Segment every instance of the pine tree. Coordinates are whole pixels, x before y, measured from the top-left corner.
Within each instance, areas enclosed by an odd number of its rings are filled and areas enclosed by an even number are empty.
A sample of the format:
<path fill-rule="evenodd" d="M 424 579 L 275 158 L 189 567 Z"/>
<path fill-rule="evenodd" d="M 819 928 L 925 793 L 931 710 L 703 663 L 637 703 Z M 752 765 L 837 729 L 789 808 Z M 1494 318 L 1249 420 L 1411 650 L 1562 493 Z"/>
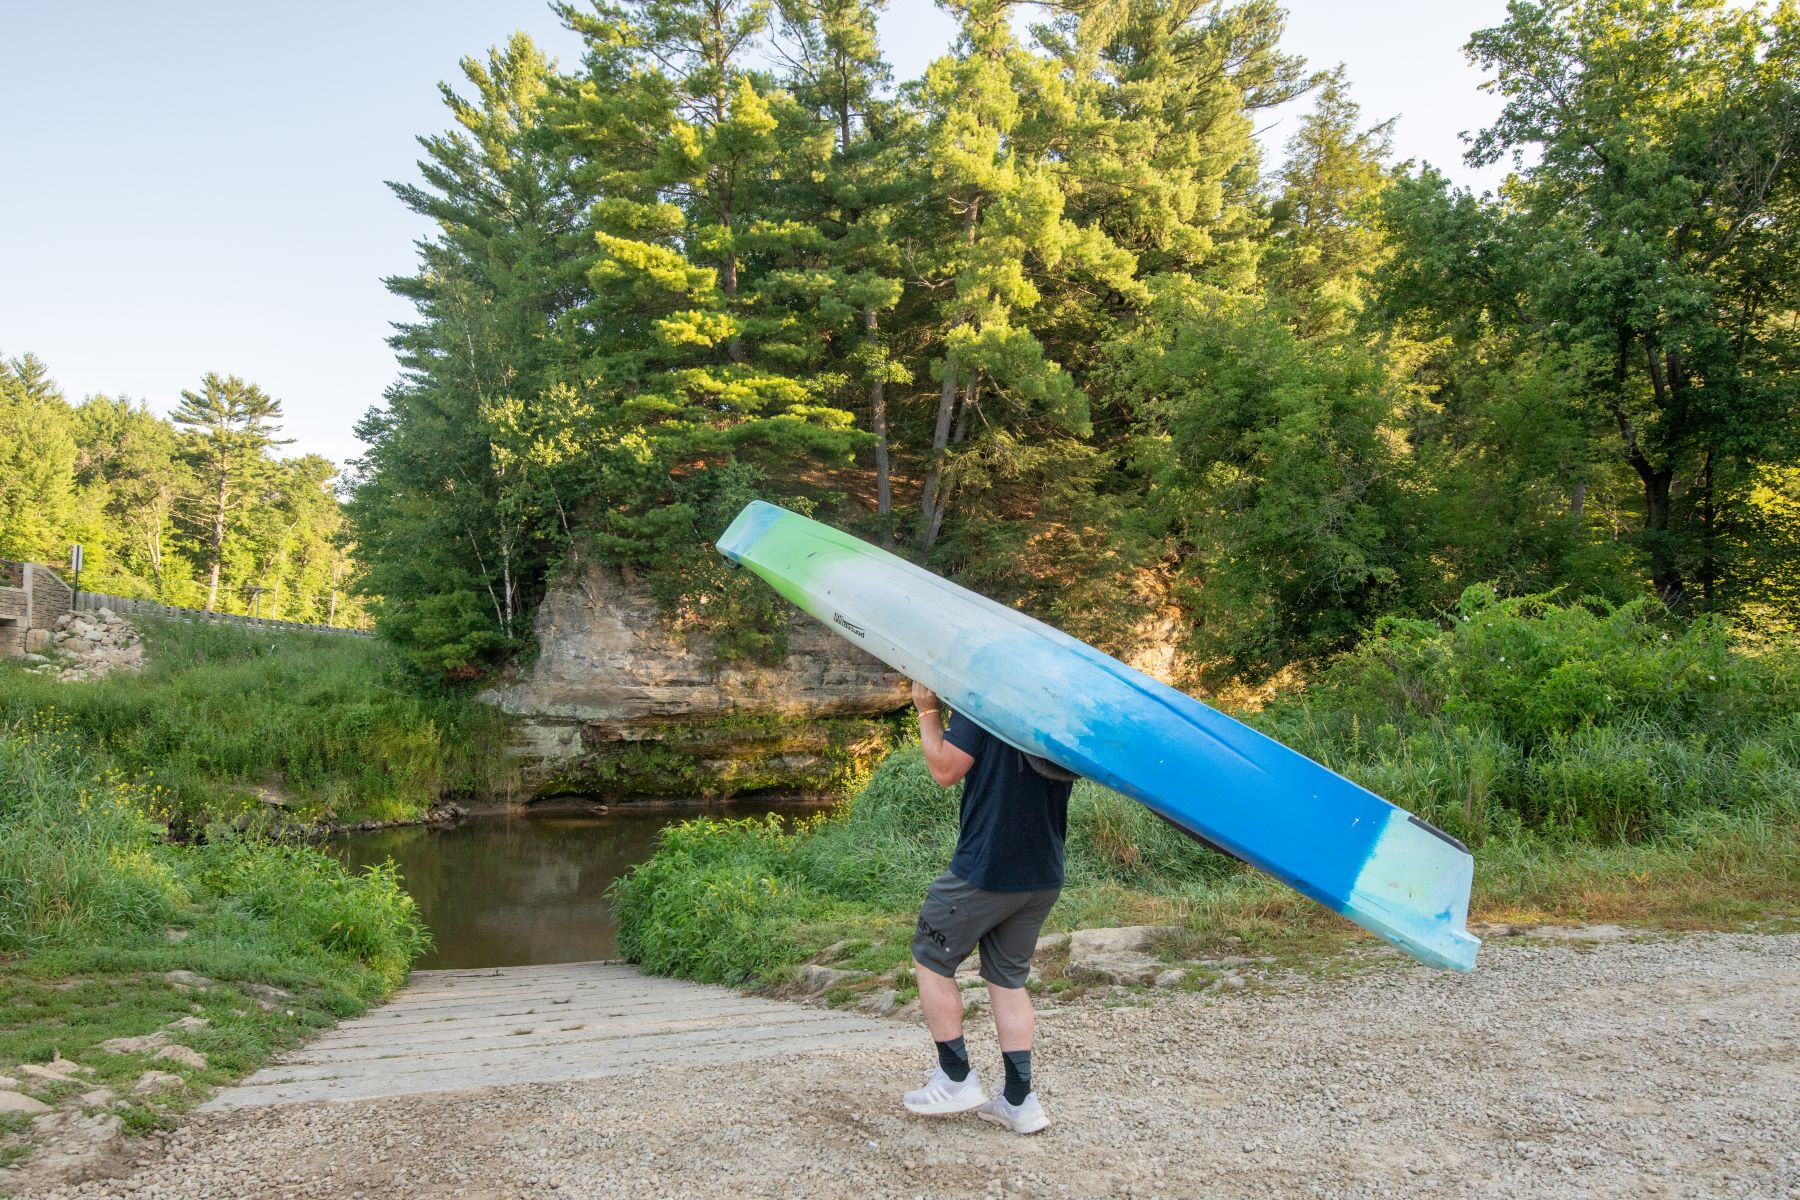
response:
<path fill-rule="evenodd" d="M 439 89 L 457 128 L 421 139 L 423 185 L 392 184 L 402 204 L 431 220 L 439 233 L 421 246 L 418 273 L 388 280 L 389 289 L 413 302 L 420 316 L 392 338 L 405 374 L 384 405 L 366 415 L 357 432 L 371 447 L 351 502 L 366 572 L 359 586 L 384 599 L 382 625 L 408 655 L 453 672 L 517 644 L 550 565 L 570 546 L 584 410 L 566 399 L 581 370 L 585 285 L 585 193 L 563 148 L 546 125 L 556 78 L 552 63 L 521 33 L 485 56 L 460 64 L 469 97 L 447 84 Z"/>
<path fill-rule="evenodd" d="M 648 566 L 667 560 L 672 542 L 687 546 L 708 532 L 695 527 L 696 514 L 732 464 L 783 487 L 812 464 L 845 462 L 862 440 L 851 413 L 831 403 L 832 380 L 823 372 L 809 294 L 832 287 L 819 231 L 783 212 L 783 169 L 793 162 L 828 158 L 832 134 L 748 64 L 749 45 L 766 30 L 767 8 L 757 3 L 650 0 L 624 8 L 565 15 L 589 42 L 587 73 L 560 124 L 600 199 L 591 209 L 597 248 L 586 273 L 597 315 L 586 362 L 589 397 L 604 436 L 592 464 L 594 544 L 614 560 Z"/>
<path fill-rule="evenodd" d="M 68 408 L 43 362 L 30 353 L 10 360 L 0 359 L 0 557 L 51 563 L 61 562 L 68 549 L 62 542 L 77 510 L 74 471 L 77 453 Z"/>
<path fill-rule="evenodd" d="M 1365 128 L 1359 128 L 1360 108 L 1351 98 L 1342 66 L 1325 78 L 1312 109 L 1287 145 L 1287 157 L 1276 178 L 1281 188 L 1272 205 L 1268 245 L 1262 257 L 1263 274 L 1271 292 L 1291 314 L 1301 337 L 1314 338 L 1348 333 L 1365 306 L 1369 276 L 1385 256 L 1385 236 L 1378 224 L 1378 199 L 1386 183 L 1393 119 Z"/>
<path fill-rule="evenodd" d="M 1040 284 L 1049 274 L 1099 281 L 1103 287 L 1127 284 L 1134 261 L 1103 234 L 1065 218 L 1058 159 L 1063 140 L 1052 134 L 1055 117 L 1067 104 L 1057 67 L 1017 44 L 1005 0 L 973 0 L 957 7 L 963 28 L 956 52 L 932 64 L 919 91 L 927 122 L 922 159 L 928 171 L 927 187 L 941 223 L 926 278 L 945 295 L 938 305 L 942 352 L 933 366 L 940 388 L 921 499 L 920 546 L 929 551 L 942 531 L 950 494 L 944 482 L 949 449 L 979 420 L 986 429 L 1061 430 L 1081 437 L 1090 429 L 1086 396 L 1033 332 L 1030 316 L 1043 295 Z M 998 410 L 982 408 L 985 399 L 996 400 Z"/>
<path fill-rule="evenodd" d="M 191 500 L 194 520 L 205 528 L 205 560 L 209 575 L 205 612 L 217 610 L 220 577 L 234 514 L 245 506 L 248 490 L 256 480 L 266 449 L 292 441 L 275 437 L 282 412 L 281 403 L 239 377 L 207 373 L 198 392 L 185 391 L 170 420 L 195 434 L 188 456 L 205 490 Z"/>
<path fill-rule="evenodd" d="M 882 322 L 904 296 L 904 263 L 897 227 L 913 194 L 904 163 L 908 139 L 914 132 L 908 110 L 884 94 L 892 76 L 876 41 L 876 20 L 886 0 L 789 0 L 780 6 L 782 51 L 790 73 L 786 83 L 814 126 L 810 136 L 793 137 L 777 200 L 785 218 L 817 228 L 823 239 L 815 264 L 787 275 L 790 299 L 802 309 L 802 324 L 813 326 L 812 341 L 829 355 L 822 369 L 841 373 L 843 389 L 861 388 L 873 439 L 877 521 L 884 544 L 894 543 L 888 386 L 910 383 L 912 373 L 893 354 Z M 815 131 L 822 128 L 832 136 L 821 140 Z"/>

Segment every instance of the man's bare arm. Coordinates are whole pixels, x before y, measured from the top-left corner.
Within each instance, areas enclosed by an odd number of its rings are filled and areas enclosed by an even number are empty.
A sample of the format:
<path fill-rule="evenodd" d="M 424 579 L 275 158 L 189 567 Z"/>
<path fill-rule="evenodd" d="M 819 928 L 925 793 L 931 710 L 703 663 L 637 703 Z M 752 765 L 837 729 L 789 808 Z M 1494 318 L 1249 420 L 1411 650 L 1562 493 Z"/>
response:
<path fill-rule="evenodd" d="M 939 700 L 936 695 L 915 681 L 912 685 L 913 701 L 919 712 L 920 737 L 923 754 L 935 782 L 941 787 L 948 787 L 962 780 L 974 763 L 974 757 L 945 741 Z"/>

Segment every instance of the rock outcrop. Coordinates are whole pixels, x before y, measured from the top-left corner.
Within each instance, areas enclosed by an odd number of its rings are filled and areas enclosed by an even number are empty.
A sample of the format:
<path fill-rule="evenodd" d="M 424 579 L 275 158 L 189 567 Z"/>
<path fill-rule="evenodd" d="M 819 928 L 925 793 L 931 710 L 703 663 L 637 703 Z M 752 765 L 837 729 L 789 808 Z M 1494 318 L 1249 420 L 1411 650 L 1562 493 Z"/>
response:
<path fill-rule="evenodd" d="M 895 672 L 803 616 L 793 618 L 786 659 L 772 667 L 718 662 L 705 636 L 671 632 L 647 586 L 627 579 L 616 568 L 585 564 L 567 570 L 553 583 L 536 616 L 539 655 L 523 677 L 482 697 L 520 720 L 517 751 L 525 787 L 534 796 L 581 793 L 608 796 L 718 796 L 771 791 L 801 792 L 829 790 L 883 754 L 892 741 L 893 722 L 880 719 L 905 707 L 907 682 Z"/>

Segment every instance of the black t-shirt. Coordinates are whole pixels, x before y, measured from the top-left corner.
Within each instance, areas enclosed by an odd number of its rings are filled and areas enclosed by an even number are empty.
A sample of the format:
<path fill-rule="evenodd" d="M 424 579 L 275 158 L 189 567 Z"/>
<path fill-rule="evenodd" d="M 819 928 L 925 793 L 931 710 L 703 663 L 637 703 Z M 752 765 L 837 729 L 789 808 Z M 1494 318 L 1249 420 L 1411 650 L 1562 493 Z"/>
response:
<path fill-rule="evenodd" d="M 950 870 L 955 876 L 986 891 L 1011 892 L 1058 888 L 1063 884 L 1067 809 L 1073 783 L 1048 779 L 1032 767 L 1023 753 L 956 713 L 945 732 L 945 741 L 971 755 L 975 760 L 964 780 L 960 811 L 960 835 Z"/>

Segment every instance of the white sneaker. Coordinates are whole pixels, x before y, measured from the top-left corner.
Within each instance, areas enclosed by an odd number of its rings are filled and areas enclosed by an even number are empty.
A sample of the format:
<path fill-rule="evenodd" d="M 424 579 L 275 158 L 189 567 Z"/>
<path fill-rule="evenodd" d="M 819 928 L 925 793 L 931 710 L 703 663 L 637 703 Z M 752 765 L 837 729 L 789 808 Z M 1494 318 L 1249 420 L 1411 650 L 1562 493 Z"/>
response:
<path fill-rule="evenodd" d="M 904 1099 L 906 1108 L 917 1115 L 943 1115 L 965 1112 L 982 1105 L 986 1099 L 976 1071 L 972 1068 L 963 1082 L 952 1081 L 940 1067 L 934 1067 L 932 1074 L 923 1087 L 906 1093 Z"/>
<path fill-rule="evenodd" d="M 1049 1121 L 1036 1095 L 1033 1091 L 1017 1106 L 1010 1104 L 1001 1094 L 979 1106 L 978 1115 L 984 1120 L 1004 1126 L 1015 1133 L 1028 1134 L 1039 1132 L 1048 1126 Z"/>

